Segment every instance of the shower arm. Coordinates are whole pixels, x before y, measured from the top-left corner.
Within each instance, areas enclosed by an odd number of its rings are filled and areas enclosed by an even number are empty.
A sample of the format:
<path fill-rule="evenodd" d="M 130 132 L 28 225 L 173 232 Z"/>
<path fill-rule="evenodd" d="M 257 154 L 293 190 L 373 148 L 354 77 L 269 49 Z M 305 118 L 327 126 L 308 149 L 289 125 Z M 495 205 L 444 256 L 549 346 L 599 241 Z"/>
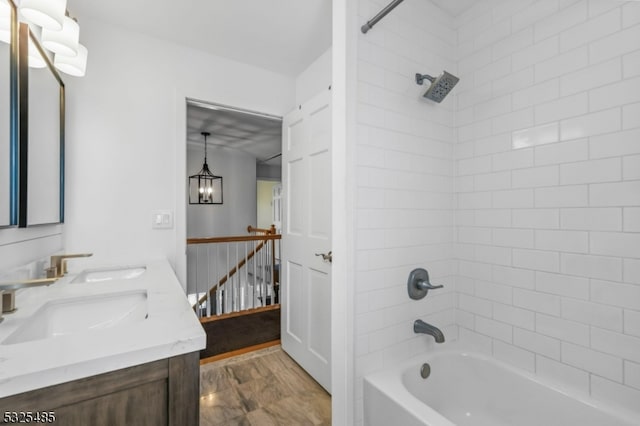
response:
<path fill-rule="evenodd" d="M 362 33 L 366 34 L 375 24 L 383 18 L 402 2 L 405 0 L 394 0 L 370 20 L 365 23 L 361 28 Z"/>
<path fill-rule="evenodd" d="M 435 78 L 429 75 L 425 74 L 416 73 L 415 77 L 417 85 L 422 85 L 424 81 L 424 79 L 427 79 L 433 83 L 435 80 Z"/>

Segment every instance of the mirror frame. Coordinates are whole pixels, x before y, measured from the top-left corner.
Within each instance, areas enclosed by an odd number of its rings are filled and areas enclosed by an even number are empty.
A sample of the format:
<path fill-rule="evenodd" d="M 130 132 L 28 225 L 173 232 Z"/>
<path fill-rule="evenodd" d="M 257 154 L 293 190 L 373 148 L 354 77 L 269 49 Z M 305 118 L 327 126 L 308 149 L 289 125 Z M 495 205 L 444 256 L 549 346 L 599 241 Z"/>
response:
<path fill-rule="evenodd" d="M 10 113 L 9 122 L 9 154 L 8 163 L 10 177 L 9 188 L 9 224 L 0 224 L 0 229 L 18 226 L 19 180 L 19 119 L 20 115 L 19 104 L 19 73 L 18 68 L 19 64 L 18 29 L 17 6 L 13 0 L 6 0 L 11 10 L 10 18 L 10 38 L 9 71 Z"/>
<path fill-rule="evenodd" d="M 28 24 L 20 22 L 18 33 L 19 59 L 18 63 L 19 77 L 19 158 L 19 190 L 18 227 L 27 227 L 48 225 L 64 223 L 65 179 L 65 85 L 51 60 L 29 28 Z M 29 38 L 45 61 L 50 72 L 59 84 L 59 117 L 60 123 L 59 130 L 59 214 L 58 221 L 46 223 L 29 224 L 27 219 L 28 205 L 28 160 L 29 138 L 29 73 L 28 58 Z"/>

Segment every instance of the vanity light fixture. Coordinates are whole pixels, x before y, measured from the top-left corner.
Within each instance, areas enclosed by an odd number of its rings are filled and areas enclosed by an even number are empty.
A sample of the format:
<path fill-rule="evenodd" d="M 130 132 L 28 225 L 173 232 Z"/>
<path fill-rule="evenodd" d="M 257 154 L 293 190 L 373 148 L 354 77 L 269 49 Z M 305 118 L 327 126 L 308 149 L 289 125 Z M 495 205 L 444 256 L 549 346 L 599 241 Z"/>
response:
<path fill-rule="evenodd" d="M 21 0 L 19 9 L 22 16 L 30 22 L 43 28 L 51 30 L 62 30 L 66 9 L 67 0 Z"/>
<path fill-rule="evenodd" d="M 207 161 L 207 138 L 211 134 L 208 132 L 200 132 L 204 137 L 204 161 L 201 170 L 196 174 L 189 177 L 189 204 L 223 204 L 222 177 L 214 175 L 210 170 Z"/>
<path fill-rule="evenodd" d="M 47 66 L 47 62 L 43 57 L 40 50 L 36 46 L 31 37 L 28 37 L 28 66 L 31 68 L 44 68 Z"/>
<path fill-rule="evenodd" d="M 88 55 L 88 51 L 86 47 L 78 43 L 77 52 L 78 52 L 76 56 L 69 56 L 58 53 L 54 55 L 54 66 L 59 70 L 69 75 L 77 77 L 83 77 L 86 72 L 87 59 Z"/>
<path fill-rule="evenodd" d="M 70 16 L 66 8 L 67 0 L 21 0 L 20 7 L 20 17 L 34 26 L 41 28 L 41 32 L 36 28 L 32 28 L 40 36 L 38 40 L 42 46 L 54 55 L 53 64 L 59 70 L 71 76 L 80 77 L 85 76 L 88 54 L 87 48 L 79 43 L 80 28 L 76 18 Z M 37 59 L 38 52 L 30 46 L 29 51 L 29 67 L 42 67 L 44 62 Z"/>
<path fill-rule="evenodd" d="M 74 19 L 68 16 L 64 16 L 63 26 L 61 30 L 51 30 L 43 27 L 42 31 L 41 40 L 43 47 L 56 54 L 58 54 L 75 57 L 78 53 L 79 37 L 80 30 L 78 22 Z"/>

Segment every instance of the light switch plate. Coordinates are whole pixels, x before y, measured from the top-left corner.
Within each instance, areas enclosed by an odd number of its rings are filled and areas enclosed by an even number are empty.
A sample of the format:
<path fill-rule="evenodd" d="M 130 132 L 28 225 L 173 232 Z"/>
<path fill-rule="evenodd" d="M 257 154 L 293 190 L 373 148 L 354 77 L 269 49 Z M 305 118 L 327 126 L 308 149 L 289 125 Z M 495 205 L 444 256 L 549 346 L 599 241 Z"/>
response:
<path fill-rule="evenodd" d="M 152 212 L 152 229 L 173 229 L 173 210 L 156 210 Z"/>

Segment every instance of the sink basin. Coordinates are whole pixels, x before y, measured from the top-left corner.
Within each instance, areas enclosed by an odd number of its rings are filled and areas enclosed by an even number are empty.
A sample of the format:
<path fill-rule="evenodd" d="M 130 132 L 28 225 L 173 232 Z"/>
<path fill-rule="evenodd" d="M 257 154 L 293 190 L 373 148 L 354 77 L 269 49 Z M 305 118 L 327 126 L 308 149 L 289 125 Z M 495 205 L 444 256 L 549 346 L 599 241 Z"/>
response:
<path fill-rule="evenodd" d="M 125 266 L 123 267 L 117 267 L 97 269 L 90 269 L 82 272 L 71 281 L 71 283 L 78 283 L 101 282 L 113 280 L 120 280 L 133 279 L 143 274 L 146 270 L 146 266 Z"/>
<path fill-rule="evenodd" d="M 0 344 L 7 345 L 50 338 L 123 326 L 143 321 L 148 317 L 147 290 L 128 291 L 101 295 L 58 300 L 48 302 L 37 311 L 21 326 L 4 340 Z"/>

